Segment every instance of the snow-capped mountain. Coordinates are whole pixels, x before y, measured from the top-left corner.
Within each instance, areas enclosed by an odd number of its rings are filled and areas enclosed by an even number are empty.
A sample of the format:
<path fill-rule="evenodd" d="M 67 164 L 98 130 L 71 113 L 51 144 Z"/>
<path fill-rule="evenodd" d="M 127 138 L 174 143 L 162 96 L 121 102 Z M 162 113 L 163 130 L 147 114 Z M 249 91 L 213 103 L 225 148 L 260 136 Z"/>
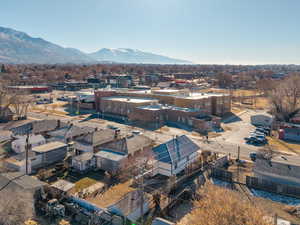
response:
<path fill-rule="evenodd" d="M 70 48 L 64 48 L 60 46 L 44 40 L 40 38 L 34 38 L 30 36 L 23 32 L 18 31 L 8 28 L 0 27 L 0 63 L 39 63 L 43 64 L 64 63 L 88 63 L 95 62 L 95 60 L 91 58 L 84 53 L 76 49 Z"/>
<path fill-rule="evenodd" d="M 149 53 L 133 49 L 122 48 L 116 49 L 112 49 L 104 48 L 94 53 L 88 54 L 74 48 L 65 48 L 47 41 L 41 38 L 34 38 L 25 33 L 8 28 L 0 27 L 0 63 L 16 63 L 23 64 L 30 63 L 49 64 L 72 63 L 102 63 L 106 62 L 125 63 L 163 64 L 188 64 L 192 63 L 188 61 L 175 59 L 151 53 Z"/>
<path fill-rule="evenodd" d="M 99 61 L 111 61 L 121 63 L 133 63 L 154 64 L 191 64 L 191 62 L 184 60 L 176 59 L 165 56 L 160 55 L 147 52 L 144 52 L 136 49 L 124 48 L 119 48 L 115 49 L 111 48 L 103 48 L 98 51 L 94 53 L 88 55 Z"/>

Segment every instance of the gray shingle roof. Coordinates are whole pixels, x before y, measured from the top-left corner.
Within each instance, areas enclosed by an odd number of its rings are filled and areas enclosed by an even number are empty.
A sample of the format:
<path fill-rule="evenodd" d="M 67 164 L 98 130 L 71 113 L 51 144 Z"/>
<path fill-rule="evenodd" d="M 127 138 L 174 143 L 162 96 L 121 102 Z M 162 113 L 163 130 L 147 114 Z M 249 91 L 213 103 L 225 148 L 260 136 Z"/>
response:
<path fill-rule="evenodd" d="M 16 135 L 18 134 L 23 135 L 27 134 L 28 130 L 31 133 L 38 133 L 52 131 L 58 128 L 59 124 L 58 120 L 36 120 L 38 121 L 33 121 L 23 124 L 19 126 L 15 127 L 14 127 L 10 130 Z"/>
<path fill-rule="evenodd" d="M 11 172 L 9 173 L 1 173 L 0 176 L 0 189 L 3 187 L 9 188 L 12 185 L 18 186 L 20 188 L 29 190 L 31 189 L 35 189 L 46 185 L 46 183 L 39 181 L 39 180 L 27 175 L 25 175 L 19 172 Z"/>
<path fill-rule="evenodd" d="M 199 146 L 194 143 L 191 139 L 184 135 L 174 138 L 173 139 L 154 148 L 153 149 L 154 155 L 155 153 L 155 158 L 159 161 L 167 163 L 173 163 L 177 162 L 186 157 L 199 150 Z"/>
<path fill-rule="evenodd" d="M 144 148 L 149 146 L 152 144 L 152 140 L 149 138 L 143 135 L 131 135 L 133 136 L 121 138 L 101 146 L 102 149 L 107 149 L 113 151 L 120 152 L 126 154 L 132 154 L 137 151 Z"/>
<path fill-rule="evenodd" d="M 86 143 L 94 146 L 98 146 L 100 145 L 111 141 L 114 140 L 115 136 L 115 131 L 110 129 L 103 129 L 105 130 L 100 130 L 94 131 L 91 133 L 86 134 L 83 136 L 77 139 L 77 141 Z"/>

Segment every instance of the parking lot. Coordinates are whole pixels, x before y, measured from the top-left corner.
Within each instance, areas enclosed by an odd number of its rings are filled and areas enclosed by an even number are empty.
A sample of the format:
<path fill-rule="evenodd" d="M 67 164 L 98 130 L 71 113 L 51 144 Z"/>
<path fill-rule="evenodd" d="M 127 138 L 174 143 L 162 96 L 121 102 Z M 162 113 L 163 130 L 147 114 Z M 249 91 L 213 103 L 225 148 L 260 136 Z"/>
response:
<path fill-rule="evenodd" d="M 259 111 L 249 110 L 245 110 L 247 111 L 242 112 L 234 122 L 227 123 L 225 126 L 229 128 L 219 137 L 216 138 L 217 141 L 223 141 L 241 146 L 245 146 L 249 148 L 255 149 L 259 148 L 256 146 L 250 145 L 245 142 L 245 138 L 249 136 L 250 132 L 252 132 L 255 130 L 255 126 L 252 125 L 250 120 L 251 116 L 260 113 Z"/>

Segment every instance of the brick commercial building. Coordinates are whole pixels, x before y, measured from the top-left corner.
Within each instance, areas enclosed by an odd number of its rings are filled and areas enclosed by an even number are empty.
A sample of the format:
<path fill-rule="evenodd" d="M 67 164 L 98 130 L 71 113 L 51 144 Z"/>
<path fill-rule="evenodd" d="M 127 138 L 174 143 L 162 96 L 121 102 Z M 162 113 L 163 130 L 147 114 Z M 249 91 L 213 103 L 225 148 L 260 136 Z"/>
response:
<path fill-rule="evenodd" d="M 8 88 L 9 90 L 19 92 L 32 94 L 41 93 L 47 93 L 52 91 L 51 87 L 47 86 L 8 86 Z"/>
<path fill-rule="evenodd" d="M 101 98 L 99 110 L 101 112 L 104 114 L 113 114 L 127 117 L 136 107 L 154 104 L 158 104 L 158 100 L 157 99 L 145 98 L 140 98 L 125 96 L 114 96 L 110 97 L 105 97 Z"/>
<path fill-rule="evenodd" d="M 214 128 L 220 128 L 220 117 L 211 116 L 207 115 L 203 110 L 178 107 L 174 106 L 167 106 L 159 104 L 156 105 L 152 105 L 137 107 L 128 115 L 129 120 L 135 122 L 146 125 L 152 124 L 157 127 L 161 126 L 165 124 L 171 124 L 180 127 L 183 125 L 189 127 L 193 128 L 201 132 L 211 131 Z"/>
<path fill-rule="evenodd" d="M 157 99 L 159 103 L 171 105 L 185 108 L 198 109 L 207 113 L 218 116 L 222 116 L 226 113 L 231 111 L 231 96 L 226 94 L 214 93 L 190 93 L 189 91 L 183 90 L 164 89 L 160 90 L 141 90 L 141 91 L 125 89 L 118 89 L 112 90 L 104 89 L 95 92 L 96 108 L 100 111 L 101 98 L 109 96 L 125 96 L 139 98 L 146 98 Z"/>
<path fill-rule="evenodd" d="M 230 96 L 225 94 L 211 93 L 187 93 L 187 94 L 175 97 L 175 101 L 174 105 L 181 107 L 200 109 L 204 110 L 207 114 L 217 115 L 218 116 L 222 116 L 226 113 L 231 111 L 231 98 Z"/>

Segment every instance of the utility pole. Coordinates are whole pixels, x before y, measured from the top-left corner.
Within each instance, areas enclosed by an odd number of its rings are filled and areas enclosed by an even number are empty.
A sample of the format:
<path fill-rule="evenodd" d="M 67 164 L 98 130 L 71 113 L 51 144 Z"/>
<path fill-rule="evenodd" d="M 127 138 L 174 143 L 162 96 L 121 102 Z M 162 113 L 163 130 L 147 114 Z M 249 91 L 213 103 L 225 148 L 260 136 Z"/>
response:
<path fill-rule="evenodd" d="M 274 225 L 275 225 L 279 224 L 277 223 L 278 221 L 278 216 L 276 212 L 274 216 Z"/>
<path fill-rule="evenodd" d="M 144 204 L 144 191 L 143 184 L 144 186 L 143 181 L 143 177 L 142 175 L 141 188 L 140 192 L 141 194 L 141 225 L 145 224 L 144 223 L 143 219 L 144 213 L 144 206 L 143 208 Z"/>
<path fill-rule="evenodd" d="M 237 180 L 239 183 L 239 174 L 240 160 L 240 146 L 238 146 L 238 152 L 237 165 Z"/>
<path fill-rule="evenodd" d="M 28 175 L 28 158 L 29 144 L 29 133 L 30 133 L 28 129 L 27 134 L 26 140 L 25 151 L 25 165 L 26 163 L 25 168 L 25 174 Z"/>

